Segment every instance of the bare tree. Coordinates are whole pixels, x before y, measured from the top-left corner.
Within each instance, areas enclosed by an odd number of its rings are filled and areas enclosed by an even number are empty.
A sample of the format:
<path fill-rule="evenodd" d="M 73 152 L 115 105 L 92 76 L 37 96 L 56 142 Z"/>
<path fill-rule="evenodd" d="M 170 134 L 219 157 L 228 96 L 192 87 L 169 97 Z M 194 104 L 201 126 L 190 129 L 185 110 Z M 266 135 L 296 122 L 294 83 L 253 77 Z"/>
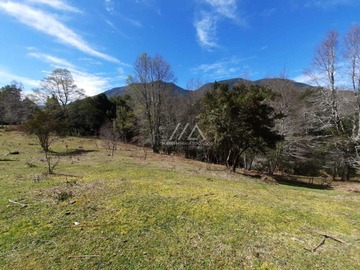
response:
<path fill-rule="evenodd" d="M 339 70 L 338 59 L 338 32 L 334 30 L 328 32 L 327 36 L 315 51 L 312 67 L 304 72 L 315 81 L 319 86 L 324 87 L 330 91 L 323 91 L 324 96 L 324 100 L 327 102 L 331 109 L 331 120 L 336 129 L 338 133 L 344 133 L 344 128 L 339 114 L 337 93 L 336 84 L 336 74 Z"/>
<path fill-rule="evenodd" d="M 111 157 L 113 157 L 117 149 L 119 141 L 120 141 L 120 137 L 117 131 L 113 122 L 109 121 L 110 122 L 106 122 L 101 126 L 100 131 L 100 137 L 103 141 L 103 145 L 108 152 Z"/>
<path fill-rule="evenodd" d="M 265 84 L 277 93 L 277 97 L 270 103 L 274 108 L 280 117 L 276 121 L 276 129 L 280 135 L 284 136 L 284 140 L 277 143 L 275 149 L 268 150 L 265 156 L 267 160 L 267 168 L 269 174 L 273 174 L 276 169 L 281 169 L 281 164 L 289 162 L 294 159 L 293 155 L 297 153 L 300 144 L 300 139 L 304 134 L 302 133 L 303 127 L 302 127 L 304 119 L 303 115 L 301 115 L 301 107 L 303 104 L 300 99 L 300 92 L 296 89 L 295 82 L 287 79 L 285 68 L 284 71 L 280 73 L 278 78 L 271 79 Z"/>
<path fill-rule="evenodd" d="M 59 68 L 54 70 L 51 74 L 43 79 L 40 83 L 40 88 L 34 90 L 35 99 L 39 100 L 43 102 L 45 100 L 49 97 L 55 97 L 58 101 L 62 107 L 65 107 L 68 103 L 77 99 L 85 96 L 83 89 L 78 88 L 74 81 L 71 72 L 68 70 Z"/>
<path fill-rule="evenodd" d="M 355 120 L 353 123 L 353 132 L 352 136 L 354 140 L 358 141 L 360 138 L 360 78 L 360 25 L 353 25 L 349 30 L 344 39 L 344 57 L 346 61 L 349 72 L 349 77 L 350 75 L 351 81 L 352 89 L 355 95 L 356 103 L 356 113 L 357 123 Z"/>
<path fill-rule="evenodd" d="M 134 67 L 134 74 L 128 78 L 129 87 L 139 110 L 139 118 L 144 120 L 143 123 L 144 127 L 143 131 L 144 135 L 149 137 L 150 143 L 154 152 L 160 152 L 161 136 L 161 128 L 164 117 L 164 107 L 169 99 L 170 91 L 168 83 L 174 82 L 175 80 L 170 64 L 159 55 L 153 58 L 144 53 L 136 59 Z"/>

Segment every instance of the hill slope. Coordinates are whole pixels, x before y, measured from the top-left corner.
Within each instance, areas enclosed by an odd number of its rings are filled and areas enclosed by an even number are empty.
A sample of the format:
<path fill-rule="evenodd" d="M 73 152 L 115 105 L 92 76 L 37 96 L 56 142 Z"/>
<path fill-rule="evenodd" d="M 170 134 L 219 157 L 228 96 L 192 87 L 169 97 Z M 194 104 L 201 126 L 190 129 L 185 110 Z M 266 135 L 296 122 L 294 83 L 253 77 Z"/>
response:
<path fill-rule="evenodd" d="M 281 79 L 273 78 L 275 79 L 264 79 L 253 81 L 248 80 L 240 78 L 234 78 L 230 79 L 218 81 L 218 83 L 228 83 L 231 89 L 235 84 L 239 84 L 241 83 L 249 85 L 252 84 L 258 85 L 269 86 L 273 85 L 276 81 L 284 81 L 295 88 L 301 90 L 303 90 L 312 87 L 309 85 L 297 82 L 291 80 Z M 108 97 L 125 94 L 128 90 L 128 86 L 121 87 L 116 87 L 111 89 L 104 92 Z M 169 89 L 176 95 L 183 95 L 188 92 L 188 91 L 173 83 L 169 83 Z M 208 83 L 193 91 L 195 95 L 195 92 L 197 96 L 202 95 L 213 87 L 213 83 Z"/>
<path fill-rule="evenodd" d="M 108 97 L 109 97 L 121 95 L 127 94 L 130 89 L 129 86 L 125 86 L 121 87 L 116 87 L 106 91 L 103 93 Z M 166 88 L 167 89 L 168 89 L 175 95 L 183 95 L 188 91 L 180 87 L 173 83 L 164 83 Z"/>
<path fill-rule="evenodd" d="M 208 165 L 174 156 L 155 155 L 149 152 L 145 161 L 143 149 L 123 144 L 112 159 L 101 146 L 102 142 L 95 139 L 68 138 L 57 141 L 52 148 L 61 158 L 55 175 L 49 177 L 42 174 L 46 166 L 36 139 L 27 137 L 15 132 L 5 132 L 0 129 L 0 154 L 7 154 L 9 149 L 21 151 L 19 155 L 0 158 L 0 260 L 2 269 L 259 269 L 360 269 L 359 225 L 360 221 L 360 196 L 355 193 L 332 190 L 316 190 L 268 183 L 236 174 L 229 174 L 221 167 Z M 346 245 L 327 237 L 325 243 L 312 252 L 324 238 L 321 231 L 345 241 Z"/>

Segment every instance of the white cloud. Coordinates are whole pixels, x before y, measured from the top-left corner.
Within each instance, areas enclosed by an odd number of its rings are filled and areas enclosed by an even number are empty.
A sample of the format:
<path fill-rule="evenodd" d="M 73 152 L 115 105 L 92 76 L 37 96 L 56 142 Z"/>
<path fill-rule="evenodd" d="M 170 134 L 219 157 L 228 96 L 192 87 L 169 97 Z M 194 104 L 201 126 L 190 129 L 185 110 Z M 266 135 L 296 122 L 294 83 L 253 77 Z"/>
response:
<path fill-rule="evenodd" d="M 223 19 L 230 19 L 234 23 L 240 25 L 244 25 L 246 24 L 245 20 L 240 17 L 238 13 L 237 4 L 237 0 L 204 0 L 205 5 L 202 5 L 198 18 L 194 21 L 194 25 L 199 43 L 203 48 L 211 51 L 214 48 L 219 47 L 217 40 L 217 30 L 219 22 Z"/>
<path fill-rule="evenodd" d="M 61 0 L 28 0 L 29 3 L 39 4 L 43 5 L 47 5 L 51 7 L 56 9 L 61 10 L 77 13 L 82 13 L 82 11 L 72 6 Z"/>
<path fill-rule="evenodd" d="M 211 14 L 207 13 L 208 14 L 203 14 L 202 18 L 200 20 L 196 21 L 194 25 L 196 29 L 198 40 L 201 46 L 207 49 L 211 49 L 219 46 L 216 42 L 216 25 L 217 23 L 215 19 Z"/>
<path fill-rule="evenodd" d="M 140 21 L 130 18 L 122 16 L 121 18 L 128 23 L 129 23 L 134 26 L 140 28 L 142 27 L 142 23 Z"/>
<path fill-rule="evenodd" d="M 30 56 L 39 59 L 43 61 L 51 64 L 55 67 L 70 68 L 74 68 L 74 65 L 69 62 L 66 60 L 53 56 L 37 52 L 31 52 L 27 54 Z"/>
<path fill-rule="evenodd" d="M 214 8 L 215 12 L 228 18 L 236 20 L 237 14 L 237 5 L 236 0 L 206 0 L 206 2 Z"/>
<path fill-rule="evenodd" d="M 89 73 L 80 71 L 79 70 L 69 69 L 69 70 L 72 74 L 75 82 L 78 87 L 85 90 L 86 95 L 92 96 L 98 94 L 107 90 L 110 88 L 110 81 L 111 79 L 107 77 L 104 77 Z"/>
<path fill-rule="evenodd" d="M 312 85 L 316 85 L 316 83 L 314 83 L 314 78 L 313 78 L 310 76 L 305 74 L 301 74 L 291 79 L 294 81 L 307 84 Z"/>
<path fill-rule="evenodd" d="M 110 83 L 111 79 L 107 77 L 102 76 L 93 74 L 80 70 L 74 65 L 68 61 L 51 55 L 38 52 L 37 51 L 28 53 L 29 56 L 36 58 L 44 62 L 50 64 L 54 68 L 64 68 L 69 70 L 73 76 L 75 82 L 78 87 L 84 89 L 85 93 L 90 96 L 106 91 L 110 88 Z"/>
<path fill-rule="evenodd" d="M 6 85 L 10 84 L 13 80 L 20 82 L 24 85 L 25 95 L 29 94 L 31 89 L 39 86 L 39 81 L 26 77 L 14 74 L 15 73 L 10 72 L 7 70 L 0 67 L 0 84 L 2 85 Z"/>
<path fill-rule="evenodd" d="M 200 74 L 203 76 L 212 80 L 219 79 L 223 79 L 230 78 L 234 76 L 240 76 L 241 71 L 245 68 L 240 64 L 242 63 L 246 60 L 251 58 L 253 57 L 245 58 L 235 57 L 237 56 L 229 58 L 223 59 L 222 59 L 213 63 L 207 64 L 202 64 L 192 69 L 192 72 L 196 74 Z"/>
<path fill-rule="evenodd" d="M 105 3 L 105 8 L 109 13 L 110 11 L 110 13 L 114 11 L 114 4 L 112 0 L 105 0 L 104 5 Z"/>
<path fill-rule="evenodd" d="M 0 8 L 17 19 L 21 22 L 39 31 L 56 38 L 61 42 L 65 44 L 75 48 L 85 53 L 102 59 L 111 62 L 120 64 L 121 62 L 117 59 L 113 57 L 95 50 L 88 45 L 79 35 L 53 17 L 52 15 L 23 4 L 11 2 L 0 2 Z"/>

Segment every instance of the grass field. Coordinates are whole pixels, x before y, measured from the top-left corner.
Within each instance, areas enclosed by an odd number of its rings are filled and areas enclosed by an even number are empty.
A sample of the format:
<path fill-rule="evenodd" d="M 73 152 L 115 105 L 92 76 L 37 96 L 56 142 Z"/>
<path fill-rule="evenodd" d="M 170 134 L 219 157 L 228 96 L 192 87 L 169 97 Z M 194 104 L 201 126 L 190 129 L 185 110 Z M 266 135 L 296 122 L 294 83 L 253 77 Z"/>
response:
<path fill-rule="evenodd" d="M 143 149 L 123 144 L 113 158 L 108 156 L 100 141 L 95 139 L 71 138 L 59 139 L 51 148 L 61 156 L 55 175 L 47 176 L 45 160 L 36 139 L 14 131 L 7 132 L 0 128 L 0 269 L 343 269 L 360 269 L 360 193 L 337 189 L 325 190 L 270 183 L 236 174 L 230 174 L 221 167 L 184 159 L 180 157 L 148 154 L 145 161 Z M 19 155 L 7 155 L 12 151 L 19 151 Z M 353 187 L 357 188 L 359 184 L 353 183 Z"/>

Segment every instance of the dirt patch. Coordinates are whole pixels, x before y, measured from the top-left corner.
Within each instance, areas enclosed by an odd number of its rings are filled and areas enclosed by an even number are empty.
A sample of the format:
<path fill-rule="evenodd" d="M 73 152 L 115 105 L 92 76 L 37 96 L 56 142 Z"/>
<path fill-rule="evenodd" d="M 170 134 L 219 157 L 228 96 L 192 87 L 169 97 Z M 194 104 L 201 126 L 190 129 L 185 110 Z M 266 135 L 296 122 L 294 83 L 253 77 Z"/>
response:
<path fill-rule="evenodd" d="M 336 190 L 338 190 L 357 193 L 360 195 L 360 182 L 333 182 L 331 186 Z"/>

